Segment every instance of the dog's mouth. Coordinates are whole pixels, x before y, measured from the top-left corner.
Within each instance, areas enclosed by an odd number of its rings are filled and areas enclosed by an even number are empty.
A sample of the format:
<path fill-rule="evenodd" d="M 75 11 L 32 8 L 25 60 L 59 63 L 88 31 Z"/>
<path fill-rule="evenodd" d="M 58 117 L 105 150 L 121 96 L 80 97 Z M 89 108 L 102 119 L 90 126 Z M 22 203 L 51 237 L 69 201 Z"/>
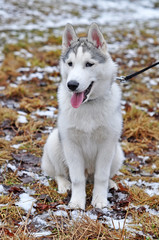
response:
<path fill-rule="evenodd" d="M 72 107 L 77 108 L 84 102 L 87 100 L 88 95 L 90 92 L 92 88 L 94 82 L 92 81 L 91 83 L 85 91 L 81 92 L 77 92 L 73 93 L 73 97 L 72 95 L 71 100 Z"/>

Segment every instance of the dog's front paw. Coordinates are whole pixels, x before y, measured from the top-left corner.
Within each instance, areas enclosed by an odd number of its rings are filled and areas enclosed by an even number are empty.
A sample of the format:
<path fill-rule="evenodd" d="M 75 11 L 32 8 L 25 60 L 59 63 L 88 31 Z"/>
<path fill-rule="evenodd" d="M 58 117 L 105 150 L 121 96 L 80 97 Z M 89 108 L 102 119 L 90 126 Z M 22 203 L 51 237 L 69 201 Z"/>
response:
<path fill-rule="evenodd" d="M 93 197 L 92 202 L 93 207 L 101 209 L 107 206 L 107 199 L 101 196 L 95 196 L 97 197 Z"/>
<path fill-rule="evenodd" d="M 81 201 L 81 199 L 77 200 L 70 200 L 69 205 L 68 204 L 69 208 L 74 209 L 80 209 L 84 210 L 85 208 L 85 201 Z"/>

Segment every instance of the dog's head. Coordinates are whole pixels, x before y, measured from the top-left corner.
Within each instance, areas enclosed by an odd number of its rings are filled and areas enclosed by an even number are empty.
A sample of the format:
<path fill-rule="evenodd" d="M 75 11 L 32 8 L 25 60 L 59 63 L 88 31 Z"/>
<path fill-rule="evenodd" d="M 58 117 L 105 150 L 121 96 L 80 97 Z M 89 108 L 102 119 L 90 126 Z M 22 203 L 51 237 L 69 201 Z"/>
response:
<path fill-rule="evenodd" d="M 116 72 L 116 66 L 113 62 L 107 50 L 107 46 L 103 36 L 96 23 L 92 23 L 89 29 L 87 38 L 78 38 L 71 24 L 66 25 L 63 36 L 62 48 L 61 65 L 61 72 L 63 80 L 63 83 L 70 94 L 71 103 L 74 108 L 78 108 L 82 103 L 86 103 L 88 100 L 92 100 L 97 98 L 102 97 L 109 92 L 112 83 Z"/>

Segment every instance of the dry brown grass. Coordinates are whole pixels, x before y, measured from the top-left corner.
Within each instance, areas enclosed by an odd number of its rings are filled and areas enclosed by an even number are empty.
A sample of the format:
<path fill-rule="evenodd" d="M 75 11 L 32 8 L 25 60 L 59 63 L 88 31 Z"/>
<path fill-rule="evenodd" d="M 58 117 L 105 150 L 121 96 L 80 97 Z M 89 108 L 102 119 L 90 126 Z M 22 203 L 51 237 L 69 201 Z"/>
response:
<path fill-rule="evenodd" d="M 112 240 L 121 240 L 125 239 L 126 233 L 125 228 L 117 230 L 113 229 L 109 229 L 107 225 L 105 224 L 101 224 L 97 219 L 96 221 L 91 219 L 86 215 L 79 216 L 79 218 L 75 220 L 71 221 L 71 219 L 65 219 L 62 217 L 57 218 L 57 217 L 52 215 L 53 220 L 56 224 L 56 230 L 53 235 L 53 239 L 57 239 L 57 238 L 61 240 L 67 239 L 80 240 L 92 239 L 105 240 L 103 239 Z"/>
<path fill-rule="evenodd" d="M 10 124 L 14 124 L 17 119 L 17 112 L 14 110 L 10 109 L 6 107 L 2 107 L 0 104 L 0 124 L 4 121 L 8 120 L 12 123 Z"/>
<path fill-rule="evenodd" d="M 145 143 L 145 144 L 149 142 L 149 141 L 158 140 L 159 140 L 159 136 L 158 132 L 159 126 L 159 122 L 156 120 L 150 117 L 144 112 L 135 108 L 135 106 L 132 106 L 129 111 L 125 114 L 124 119 L 124 135 L 129 139 L 135 140 L 136 142 Z"/>

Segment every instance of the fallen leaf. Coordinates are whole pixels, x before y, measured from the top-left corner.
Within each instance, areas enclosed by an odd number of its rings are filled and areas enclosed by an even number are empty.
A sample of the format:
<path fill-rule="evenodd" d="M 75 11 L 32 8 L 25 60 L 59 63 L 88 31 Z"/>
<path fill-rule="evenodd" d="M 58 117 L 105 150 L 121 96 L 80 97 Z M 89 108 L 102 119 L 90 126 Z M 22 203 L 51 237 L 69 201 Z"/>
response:
<path fill-rule="evenodd" d="M 9 192 L 13 192 L 14 194 L 23 192 L 25 191 L 21 188 L 19 187 L 13 186 L 8 189 Z"/>

